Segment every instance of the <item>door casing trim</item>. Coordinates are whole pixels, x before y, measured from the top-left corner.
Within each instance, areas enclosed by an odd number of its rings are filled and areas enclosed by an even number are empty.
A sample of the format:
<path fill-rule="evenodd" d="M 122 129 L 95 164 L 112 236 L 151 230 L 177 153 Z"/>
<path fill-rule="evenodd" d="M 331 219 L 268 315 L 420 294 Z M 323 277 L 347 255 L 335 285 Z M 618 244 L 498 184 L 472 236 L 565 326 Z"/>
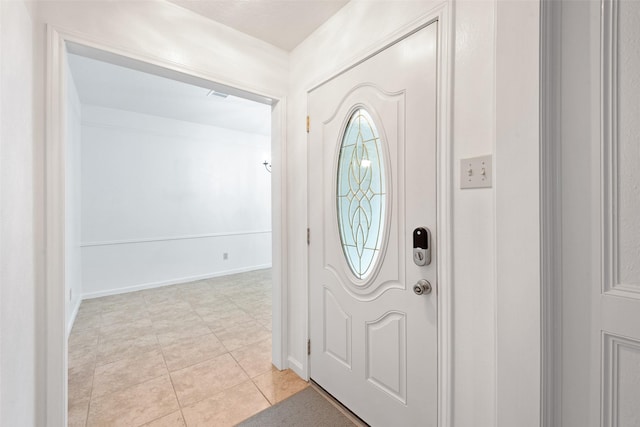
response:
<path fill-rule="evenodd" d="M 67 425 L 67 351 L 65 281 L 64 271 L 65 173 L 65 136 L 64 125 L 66 105 L 64 101 L 66 72 L 65 67 L 67 42 L 103 51 L 174 72 L 230 87 L 243 92 L 272 100 L 272 162 L 274 166 L 272 174 L 272 229 L 273 327 L 280 334 L 274 336 L 272 347 L 272 361 L 279 370 L 287 368 L 288 331 L 287 326 L 288 301 L 287 292 L 287 214 L 286 170 L 283 166 L 286 158 L 286 122 L 287 100 L 285 94 L 272 93 L 234 81 L 228 77 L 217 75 L 141 51 L 121 48 L 82 33 L 47 25 L 46 68 L 46 115 L 44 175 L 44 237 L 45 241 L 43 302 L 44 312 L 44 344 L 45 412 L 48 425 Z"/>
<path fill-rule="evenodd" d="M 309 94 L 313 90 L 353 68 L 380 52 L 433 23 L 438 23 L 437 94 L 437 139 L 436 144 L 437 160 L 437 201 L 437 224 L 436 228 L 437 274 L 436 294 L 438 298 L 438 323 L 437 327 L 438 345 L 438 382 L 437 386 L 438 406 L 437 425 L 441 427 L 451 426 L 453 418 L 453 382 L 453 338 L 452 334 L 453 296 L 452 288 L 453 280 L 453 234 L 452 230 L 453 218 L 453 197 L 452 102 L 453 60 L 452 53 L 454 25 L 451 2 L 443 2 L 425 14 L 374 44 L 349 60 L 335 71 L 319 79 L 307 89 L 307 113 Z M 306 283 L 304 287 L 306 331 L 307 337 L 306 343 L 310 336 L 309 261 L 307 252 L 306 275 Z M 306 373 L 310 372 L 308 355 L 303 361 L 306 365 L 301 370 Z M 309 192 L 307 188 L 307 217 L 308 213 Z M 308 175 L 307 183 L 311 180 Z"/>

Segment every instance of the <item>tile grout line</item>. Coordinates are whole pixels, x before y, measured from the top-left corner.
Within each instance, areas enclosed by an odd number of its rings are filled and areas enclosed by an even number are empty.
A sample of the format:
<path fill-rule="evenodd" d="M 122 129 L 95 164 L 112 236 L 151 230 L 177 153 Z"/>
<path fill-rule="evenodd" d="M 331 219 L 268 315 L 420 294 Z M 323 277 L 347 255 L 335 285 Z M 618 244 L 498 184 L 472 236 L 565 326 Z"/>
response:
<path fill-rule="evenodd" d="M 162 346 L 156 330 L 153 327 L 154 321 L 150 314 L 148 309 L 149 305 L 147 301 L 143 295 L 143 299 L 145 303 L 146 312 L 150 319 L 158 347 L 159 351 L 162 356 L 162 360 L 167 373 L 167 375 L 171 384 L 175 399 L 178 405 L 178 409 L 182 418 L 184 423 L 184 418 L 174 385 L 167 365 L 166 360 Z M 148 422 L 144 423 L 147 424 L 161 418 L 171 414 L 173 412 L 170 412 Z"/>
<path fill-rule="evenodd" d="M 102 398 L 123 391 L 118 390 L 99 396 L 95 396 L 95 385 L 96 372 L 99 367 L 118 362 L 127 359 L 127 357 L 110 361 L 107 363 L 98 364 L 100 349 L 108 340 L 104 330 L 104 326 L 113 326 L 122 323 L 122 327 L 126 328 L 127 319 L 121 319 L 120 313 L 110 316 L 111 321 L 106 324 L 104 318 L 105 306 L 96 304 L 96 308 L 91 307 L 92 311 L 95 311 L 95 316 L 99 319 L 97 328 L 86 328 L 86 330 L 94 329 L 98 332 L 95 347 L 95 355 L 92 362 L 92 373 L 90 389 L 91 390 L 84 420 L 85 426 L 89 423 L 89 417 L 92 407 L 98 398 Z M 181 368 L 183 369 L 229 354 L 234 362 L 245 376 L 246 380 L 234 385 L 224 388 L 215 394 L 222 393 L 240 384 L 250 381 L 257 389 L 270 406 L 274 406 L 239 361 L 231 352 L 250 347 L 264 340 L 260 340 L 255 343 L 249 343 L 236 349 L 232 350 L 221 340 L 219 336 L 212 328 L 212 321 L 207 322 L 200 313 L 195 309 L 200 306 L 193 305 L 195 300 L 188 297 L 181 296 L 177 297 L 174 295 L 166 300 L 175 302 L 179 301 L 188 304 L 189 310 L 193 314 L 204 324 L 208 333 L 198 335 L 190 338 L 196 338 L 210 334 L 218 341 L 223 352 L 212 357 Z M 165 353 L 165 347 L 161 342 L 158 330 L 154 327 L 157 323 L 151 315 L 150 308 L 153 306 L 148 297 L 154 294 L 142 291 L 139 295 L 143 307 L 137 307 L 139 311 L 144 311 L 151 324 L 155 341 L 153 351 L 159 350 L 164 365 L 165 371 L 169 376 L 174 396 L 176 400 L 183 421 L 186 425 L 186 420 L 184 417 L 183 406 L 178 398 L 173 379 L 167 363 L 167 357 Z M 247 308 L 247 305 L 241 305 L 236 302 L 238 300 L 237 293 L 231 292 L 234 288 L 233 283 L 220 290 L 220 296 L 211 299 L 217 303 L 224 302 L 223 306 L 232 308 L 228 312 L 237 311 L 251 319 L 251 323 L 255 323 L 258 327 L 271 335 L 273 333 L 265 327 L 258 318 L 253 315 L 258 309 L 259 304 L 254 300 L 251 304 L 256 304 L 252 310 Z M 127 310 L 133 310 L 132 307 L 128 309 L 124 303 L 117 299 L 108 299 L 109 308 L 108 313 L 115 313 L 121 310 L 126 313 Z M 231 320 L 234 315 L 219 319 L 223 322 L 230 320 L 225 328 L 228 329 L 244 323 L 246 321 Z M 124 388 L 134 387 L 146 382 L 158 379 L 160 376 L 131 384 Z M 200 288 L 194 287 L 186 290 L 182 295 L 188 295 L 188 290 L 193 289 L 195 292 L 191 295 L 196 299 Z M 205 283 L 208 285 L 203 291 L 216 291 L 215 286 L 211 283 Z M 138 333 L 126 339 L 120 338 L 115 341 L 127 341 L 127 339 L 133 340 L 138 337 Z M 135 353 L 128 358 L 135 358 L 140 355 L 141 349 L 135 349 Z M 145 423 L 151 422 L 171 414 L 167 413 Z M 177 339 L 175 343 L 167 344 L 167 346 L 177 344 L 182 340 Z M 188 406 L 190 406 L 210 397 L 206 397 Z M 129 322 L 136 322 L 143 319 L 134 319 Z M 260 287 L 261 290 L 266 287 Z"/>
<path fill-rule="evenodd" d="M 92 400 L 93 400 L 93 389 L 95 381 L 95 373 L 97 360 L 97 354 L 99 343 L 100 336 L 100 332 L 98 332 L 98 336 L 96 344 L 96 355 L 94 356 L 92 373 L 91 378 L 91 390 L 89 394 L 89 401 L 87 405 L 85 417 L 84 422 L 85 427 L 86 427 L 88 423 Z M 102 322 L 101 309 L 99 314 L 100 318 L 100 325 Z M 68 399 L 69 390 L 67 390 L 67 401 Z M 79 304 L 82 305 L 82 302 Z M 68 407 L 68 401 L 67 404 Z"/>
<path fill-rule="evenodd" d="M 187 423 L 182 410 L 182 405 L 176 391 L 174 381 L 173 383 L 173 378 L 167 364 L 166 357 L 163 346 L 159 343 L 158 343 L 163 360 L 172 388 L 176 401 L 178 405 L 178 409 L 182 418 L 184 424 L 187 425 Z M 152 319 L 152 328 L 154 323 Z M 157 333 L 156 336 L 157 339 Z"/>
<path fill-rule="evenodd" d="M 89 397 L 89 403 L 87 407 L 87 413 L 85 421 L 85 425 L 88 424 L 89 417 L 91 406 L 92 403 L 94 398 L 93 396 L 95 381 L 95 369 L 96 371 L 95 360 L 94 362 L 93 373 L 91 377 L 91 389 Z"/>
<path fill-rule="evenodd" d="M 143 353 L 136 352 L 135 355 L 116 360 L 97 366 L 97 354 L 96 357 L 96 363 L 94 368 L 94 372 L 90 402 L 90 406 L 93 401 L 100 398 L 107 398 L 107 397 L 123 391 L 157 379 L 162 377 L 162 375 L 146 379 L 142 381 L 127 385 L 127 386 L 121 389 L 112 391 L 101 396 L 94 396 L 95 382 L 95 371 L 97 368 L 129 359 L 135 359 L 140 358 L 141 354 L 149 353 L 152 351 L 142 352 Z M 102 338 L 102 324 L 101 326 L 99 336 L 99 344 Z M 119 323 L 126 323 L 126 321 L 122 321 L 120 322 L 114 322 L 109 325 L 116 325 Z M 157 346 L 160 347 L 157 336 L 155 336 Z M 163 357 L 163 361 L 166 369 L 166 362 L 164 361 L 164 356 L 161 351 Z M 119 341 L 126 341 L 129 339 L 119 339 Z M 153 419 L 147 422 L 155 421 Z M 136 339 L 135 337 L 130 340 Z M 162 416 L 168 415 L 167 413 Z M 88 417 L 86 422 L 88 423 Z M 147 315 L 149 314 L 147 310 Z"/>
<path fill-rule="evenodd" d="M 176 402 L 178 406 L 178 410 L 185 425 L 185 427 L 187 423 L 182 410 L 183 408 L 181 403 L 178 397 L 177 392 L 175 389 L 175 386 L 173 382 L 173 377 L 172 379 L 171 374 L 168 370 L 168 366 L 167 368 L 168 376 L 169 378 Z M 171 414 L 173 412 L 169 412 L 169 413 L 157 418 L 158 419 Z M 165 362 L 165 368 L 166 366 L 166 360 Z M 164 360 L 164 355 L 163 358 Z M 150 421 L 151 422 L 154 420 Z"/>
<path fill-rule="evenodd" d="M 231 352 L 229 353 L 236 363 L 243 371 L 247 376 L 249 380 L 265 399 L 271 408 L 274 404 L 272 404 L 270 400 L 264 393 L 260 387 L 255 383 L 254 378 L 256 378 L 261 375 L 263 375 L 263 372 L 258 375 L 252 378 L 242 365 L 240 363 Z M 265 373 L 267 372 L 269 371 L 265 371 Z"/>
<path fill-rule="evenodd" d="M 220 343 L 226 352 L 212 357 L 209 359 L 203 360 L 181 368 L 172 372 L 174 372 L 194 366 L 198 364 L 207 362 L 224 355 L 227 354 L 233 358 L 230 352 L 222 342 L 206 323 L 202 318 L 197 312 L 193 306 L 189 301 L 183 300 L 188 303 L 192 310 L 200 319 L 206 325 L 210 332 Z M 183 408 L 186 407 L 193 406 L 206 399 L 207 399 L 213 396 L 209 396 L 195 402 L 193 402 L 189 405 L 183 405 L 178 397 L 174 382 L 167 364 L 166 358 L 162 344 L 160 344 L 161 351 L 163 356 L 163 360 L 167 369 L 172 386 L 179 408 L 184 423 L 187 424 L 184 415 Z M 224 389 L 219 392 L 214 394 L 215 395 L 236 386 L 237 384 Z M 239 365 L 242 370 L 242 368 L 238 363 L 238 367 Z"/>
<path fill-rule="evenodd" d="M 98 334 L 95 353 L 93 364 L 93 373 L 91 379 L 91 390 L 89 399 L 89 403 L 87 407 L 87 414 L 85 420 L 85 426 L 87 426 L 89 422 L 89 418 L 94 397 L 93 397 L 95 382 L 95 374 L 97 367 L 98 357 L 101 339 L 102 333 L 102 328 L 103 322 L 102 313 L 103 311 L 101 306 L 99 312 L 99 316 L 100 320 L 98 330 Z"/>
<path fill-rule="evenodd" d="M 250 380 L 256 388 L 261 394 L 269 404 L 269 407 L 271 407 L 275 405 L 275 403 L 271 403 L 270 399 L 266 396 L 260 387 L 255 383 L 254 378 L 250 378 Z"/>

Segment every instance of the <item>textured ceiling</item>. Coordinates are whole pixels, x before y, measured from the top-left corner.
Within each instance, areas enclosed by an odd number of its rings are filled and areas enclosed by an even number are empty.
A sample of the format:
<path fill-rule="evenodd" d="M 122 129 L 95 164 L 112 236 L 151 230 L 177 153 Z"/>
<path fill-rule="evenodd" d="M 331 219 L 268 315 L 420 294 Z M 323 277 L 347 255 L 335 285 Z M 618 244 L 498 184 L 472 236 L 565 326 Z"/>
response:
<path fill-rule="evenodd" d="M 271 106 L 233 96 L 223 98 L 215 95 L 207 96 L 211 89 L 186 83 L 77 55 L 69 54 L 68 61 L 81 103 L 87 105 L 94 105 L 131 111 L 173 119 L 227 128 L 247 132 L 269 135 L 271 124 Z"/>
<path fill-rule="evenodd" d="M 171 2 L 208 18 L 286 50 L 290 51 L 294 48 L 349 1 L 347 0 L 168 0 Z"/>

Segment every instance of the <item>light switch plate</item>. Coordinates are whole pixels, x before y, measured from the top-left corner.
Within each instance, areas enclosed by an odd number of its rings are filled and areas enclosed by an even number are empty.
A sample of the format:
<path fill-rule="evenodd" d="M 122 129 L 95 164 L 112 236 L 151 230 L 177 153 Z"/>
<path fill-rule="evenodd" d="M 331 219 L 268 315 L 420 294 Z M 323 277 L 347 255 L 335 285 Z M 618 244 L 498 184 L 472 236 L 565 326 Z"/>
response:
<path fill-rule="evenodd" d="M 460 164 L 460 189 L 483 188 L 492 188 L 492 155 L 486 155 L 472 158 L 461 159 Z"/>

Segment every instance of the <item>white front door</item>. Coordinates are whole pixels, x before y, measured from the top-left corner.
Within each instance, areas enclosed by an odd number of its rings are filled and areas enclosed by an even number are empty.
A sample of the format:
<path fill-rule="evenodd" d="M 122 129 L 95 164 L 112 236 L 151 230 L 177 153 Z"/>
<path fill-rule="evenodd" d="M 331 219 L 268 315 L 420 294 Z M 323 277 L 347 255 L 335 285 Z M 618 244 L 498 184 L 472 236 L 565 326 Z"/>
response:
<path fill-rule="evenodd" d="M 310 92 L 309 97 L 310 132 L 309 137 L 309 210 L 310 334 L 311 342 L 310 377 L 365 421 L 374 426 L 435 426 L 437 419 L 437 295 L 436 253 L 432 252 L 430 264 L 418 265 L 414 261 L 414 232 L 420 241 L 428 229 L 432 234 L 431 249 L 436 238 L 436 105 L 437 23 L 432 23 Z M 431 293 L 415 294 L 414 287 L 422 279 L 434 286 Z"/>

